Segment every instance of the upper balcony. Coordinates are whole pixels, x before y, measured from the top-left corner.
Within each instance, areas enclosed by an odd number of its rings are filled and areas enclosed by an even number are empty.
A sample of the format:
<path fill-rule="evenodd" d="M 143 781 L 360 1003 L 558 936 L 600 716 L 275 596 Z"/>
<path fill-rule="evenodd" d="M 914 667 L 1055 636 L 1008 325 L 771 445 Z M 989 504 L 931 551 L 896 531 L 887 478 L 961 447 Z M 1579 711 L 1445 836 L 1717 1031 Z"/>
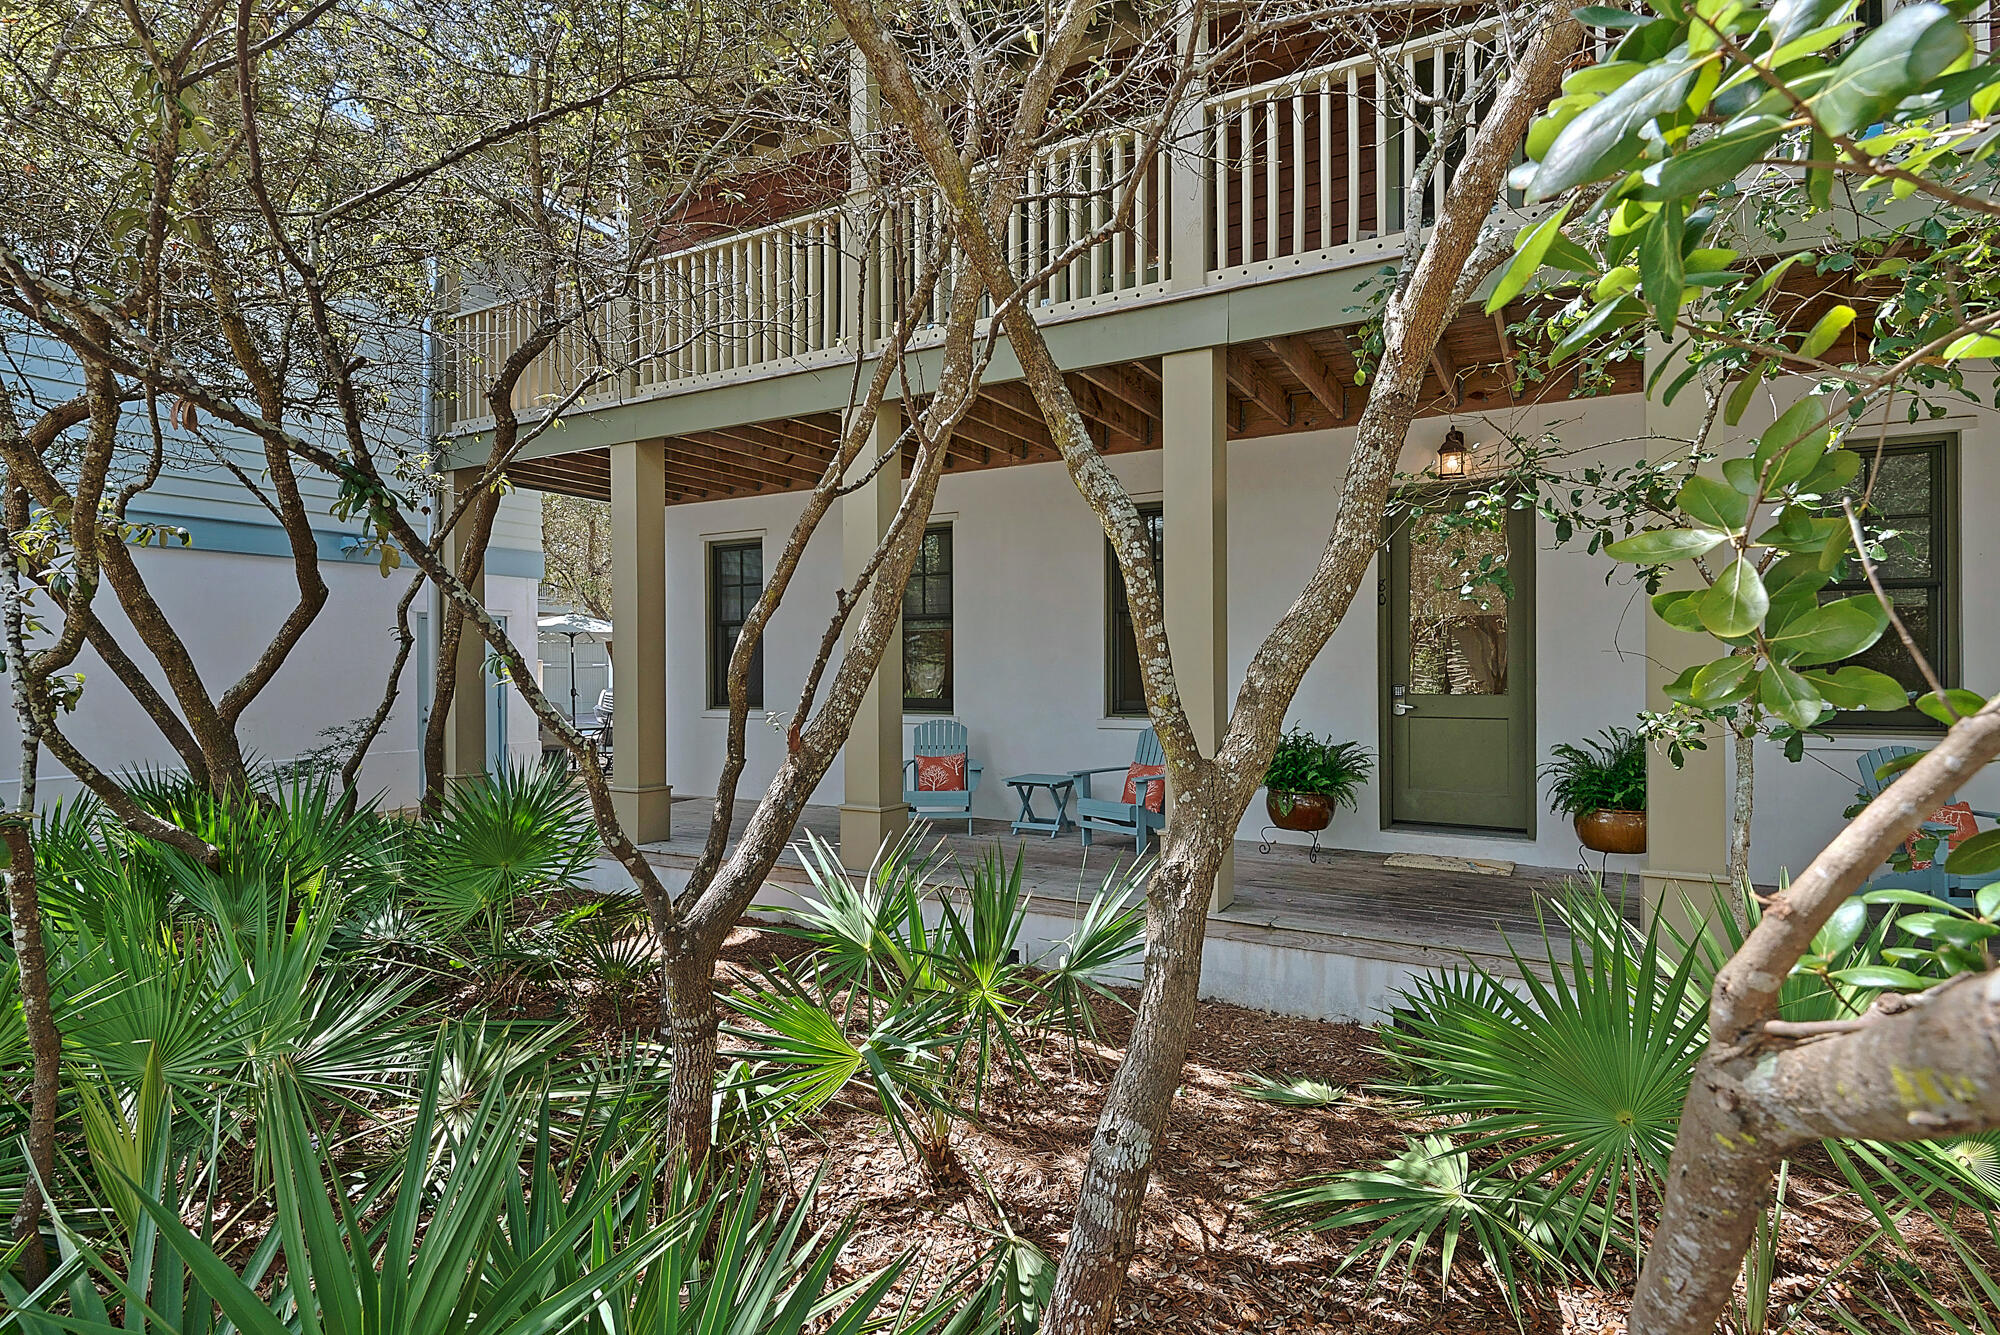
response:
<path fill-rule="evenodd" d="M 1123 128 L 1049 147 L 1036 157 L 1004 238 L 1017 273 L 1040 275 L 1025 298 L 1045 323 L 1072 321 L 1313 274 L 1370 269 L 1399 256 L 1407 222 L 1433 216 L 1476 119 L 1445 143 L 1444 168 L 1415 190 L 1415 171 L 1446 131 L 1444 94 L 1476 77 L 1492 57 L 1485 28 L 1474 24 L 1415 39 L 1395 51 L 1388 81 L 1373 59 L 1359 55 L 1208 95 L 1201 104 L 1200 133 L 1145 157 L 1139 132 Z M 577 415 L 845 365 L 876 350 L 925 255 L 933 254 L 944 223 L 935 196 L 916 192 L 865 222 L 863 202 L 839 203 L 672 251 L 644 265 L 635 301 L 614 303 L 567 331 L 528 371 L 515 390 L 515 408 L 526 417 L 567 402 Z M 519 303 L 468 309 L 453 321 L 445 401 L 450 432 L 473 434 L 492 424 L 477 389 L 489 368 L 518 348 L 527 316 Z M 1381 90 L 1398 82 L 1439 95 L 1428 121 L 1395 116 Z M 1358 323 L 1361 315 L 1321 304 L 1310 327 Z M 947 297 L 940 291 L 927 314 L 941 319 Z M 934 326 L 913 340 L 919 350 L 938 336 Z M 1118 220 L 1118 202 L 1129 188 L 1132 207 Z M 563 451 L 552 441 L 534 453 Z M 1488 331 L 1504 347 L 1505 330 Z"/>

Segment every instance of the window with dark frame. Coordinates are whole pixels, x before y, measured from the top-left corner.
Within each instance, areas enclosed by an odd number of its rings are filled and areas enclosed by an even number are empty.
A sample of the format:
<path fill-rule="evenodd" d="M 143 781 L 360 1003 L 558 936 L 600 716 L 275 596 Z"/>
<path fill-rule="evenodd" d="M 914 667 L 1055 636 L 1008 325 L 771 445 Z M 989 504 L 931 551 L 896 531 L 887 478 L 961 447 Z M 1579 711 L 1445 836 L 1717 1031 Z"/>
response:
<path fill-rule="evenodd" d="M 904 710 L 919 713 L 949 713 L 953 708 L 953 532 L 949 523 L 927 527 L 906 588 L 902 615 L 904 694 Z"/>
<path fill-rule="evenodd" d="M 1957 588 L 1953 443 L 1949 438 L 1892 442 L 1878 448 L 1872 443 L 1852 445 L 1862 465 L 1849 493 L 1857 500 L 1868 499 L 1862 519 L 1871 531 L 1890 531 L 1875 573 L 1913 641 L 1947 686 L 1957 685 L 1958 592 Z M 1893 627 L 1868 650 L 1847 662 L 1882 671 L 1916 694 L 1926 693 L 1930 687 Z M 1914 708 L 1892 712 L 1850 711 L 1834 716 L 1834 730 L 1934 730 L 1939 726 Z M 1829 590 L 1831 597 L 1872 593 L 1861 563 L 1851 558 Z"/>
<path fill-rule="evenodd" d="M 710 544 L 709 553 L 710 664 L 709 677 L 709 707 L 728 708 L 728 665 L 745 620 L 762 592 L 762 545 L 760 540 Z M 758 644 L 750 662 L 746 684 L 747 702 L 752 709 L 763 707 L 762 643 Z"/>
<path fill-rule="evenodd" d="M 1108 603 L 1107 614 L 1107 712 L 1112 717 L 1145 717 L 1147 712 L 1144 680 L 1124 580 L 1108 539 L 1106 545 Z M 1160 505 L 1140 505 L 1139 512 L 1147 531 L 1155 580 L 1163 591 L 1163 515 Z"/>

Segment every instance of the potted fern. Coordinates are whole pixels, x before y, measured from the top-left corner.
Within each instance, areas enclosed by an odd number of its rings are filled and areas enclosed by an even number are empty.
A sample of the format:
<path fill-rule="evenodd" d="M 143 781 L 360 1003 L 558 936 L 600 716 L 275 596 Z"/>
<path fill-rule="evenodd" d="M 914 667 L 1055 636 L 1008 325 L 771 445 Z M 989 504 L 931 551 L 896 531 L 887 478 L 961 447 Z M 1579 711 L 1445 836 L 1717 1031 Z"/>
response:
<path fill-rule="evenodd" d="M 1297 725 L 1281 738 L 1266 772 L 1267 809 L 1274 824 L 1283 829 L 1314 833 L 1329 826 L 1336 806 L 1354 807 L 1357 793 L 1372 773 L 1373 758 L 1367 748 L 1358 742 L 1319 738 Z"/>
<path fill-rule="evenodd" d="M 1562 743 L 1551 748 L 1551 759 L 1539 773 L 1549 785 L 1550 800 L 1555 809 L 1571 818 L 1579 838 L 1586 848 L 1603 853 L 1637 854 L 1646 851 L 1646 753 L 1643 739 L 1631 729 L 1614 727 L 1602 730 L 1596 739 L 1584 739 L 1580 744 Z"/>

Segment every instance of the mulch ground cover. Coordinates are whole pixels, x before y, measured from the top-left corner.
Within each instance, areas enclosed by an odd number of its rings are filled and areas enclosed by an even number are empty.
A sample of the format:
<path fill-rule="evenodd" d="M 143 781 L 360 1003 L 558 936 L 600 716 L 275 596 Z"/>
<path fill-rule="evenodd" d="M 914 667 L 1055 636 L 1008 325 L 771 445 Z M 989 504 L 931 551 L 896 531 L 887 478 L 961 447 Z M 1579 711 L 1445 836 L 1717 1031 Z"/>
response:
<path fill-rule="evenodd" d="M 1517 1320 L 1492 1277 L 1463 1248 L 1448 1285 L 1440 1283 L 1435 1252 L 1420 1258 L 1413 1272 L 1396 1260 L 1377 1283 L 1373 1255 L 1342 1269 L 1369 1229 L 1292 1233 L 1274 1228 L 1251 1205 L 1256 1195 L 1309 1176 L 1374 1165 L 1435 1124 L 1370 1089 L 1390 1074 L 1368 1027 L 1286 1017 L 1204 1001 L 1149 1191 L 1144 1220 L 1115 1328 L 1125 1332 L 1449 1332 L 1460 1335 L 1622 1332 L 1633 1275 L 1614 1258 L 1600 1287 L 1574 1282 L 1534 1285 Z M 1129 1013 L 1105 1003 L 1095 1044 L 1042 1044 L 1030 1051 L 1035 1077 L 998 1080 L 975 1122 L 961 1125 L 954 1142 L 968 1179 L 946 1190 L 932 1188 L 864 1099 L 843 1097 L 763 1151 L 772 1188 L 800 1188 L 820 1177 L 819 1207 L 830 1222 L 853 1215 L 856 1227 L 841 1268 L 848 1279 L 913 1252 L 910 1284 L 926 1292 L 974 1262 L 1007 1227 L 1056 1257 L 1066 1240 L 1102 1095 L 1129 1031 Z M 1869 1216 L 1831 1178 L 1806 1168 L 1792 1173 L 1773 1301 L 1801 1298 L 1873 1231 Z M 650 1029 L 650 998 L 570 994 L 521 998 L 523 1013 L 569 1014 L 605 1044 Z M 799 952 L 799 943 L 745 922 L 724 952 L 718 986 L 756 985 L 759 968 Z M 1351 1090 L 1337 1108 L 1280 1107 L 1239 1092 L 1251 1074 L 1310 1076 Z M 1820 1329 L 1806 1320 L 1790 1330 Z"/>

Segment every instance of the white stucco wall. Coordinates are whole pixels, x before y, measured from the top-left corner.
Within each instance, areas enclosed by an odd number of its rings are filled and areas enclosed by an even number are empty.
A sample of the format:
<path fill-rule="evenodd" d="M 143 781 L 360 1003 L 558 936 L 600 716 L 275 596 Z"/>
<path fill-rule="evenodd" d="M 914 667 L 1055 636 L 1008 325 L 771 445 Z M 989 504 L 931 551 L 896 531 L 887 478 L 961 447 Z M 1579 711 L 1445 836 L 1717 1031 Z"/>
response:
<path fill-rule="evenodd" d="M 1015 800 L 999 779 L 1012 772 L 1123 764 L 1142 721 L 1104 717 L 1105 570 L 1102 534 L 1058 465 L 1030 465 L 950 477 L 941 483 L 935 519 L 954 524 L 956 716 L 966 723 L 987 778 L 976 800 L 977 815 L 1012 818 Z M 1549 525 L 1540 524 L 1537 556 L 1536 751 L 1631 721 L 1643 705 L 1646 602 L 1630 573 L 1578 545 L 1556 549 Z M 1330 524 L 1352 433 L 1339 431 L 1235 442 L 1229 448 L 1230 663 L 1236 674 L 1305 580 Z M 724 717 L 706 708 L 705 548 L 710 541 L 762 536 L 768 568 L 799 509 L 794 496 L 677 505 L 668 515 L 670 777 L 678 794 L 709 794 L 721 754 Z M 1811 744 L 1805 762 L 1788 765 L 1773 747 L 1760 757 L 1755 845 L 1758 880 L 1799 868 L 1840 825 L 1860 751 L 1901 739 L 1871 733 Z M 1979 516 L 1996 512 L 2000 487 L 1989 423 L 1968 413 L 1895 434 L 1960 432 L 1965 683 L 1989 690 L 2000 667 L 2000 620 L 1976 580 L 1999 551 Z M 1302 683 L 1289 718 L 1319 732 L 1381 745 L 1377 604 L 1366 589 Z M 1533 837 L 1384 827 L 1378 782 L 1322 838 L 1342 847 L 1504 858 L 1542 866 L 1577 866 L 1580 848 L 1567 822 L 1543 809 Z M 1625 397 L 1465 415 L 1458 420 L 1474 443 L 1550 430 L 1610 468 L 1661 450 L 1644 438 L 1643 400 Z M 838 525 L 830 518 L 770 630 L 765 660 L 767 709 L 789 711 L 840 581 Z M 767 782 L 782 752 L 779 731 L 753 721 L 742 792 L 752 796 Z M 1159 454 L 1115 455 L 1113 465 L 1140 499 L 1158 497 Z M 1403 466 L 1414 471 L 1430 461 L 1448 423 L 1428 418 L 1416 426 Z M 1755 414 L 1717 445 L 1729 453 L 1770 419 Z M 1243 821 L 1239 837 L 1256 839 L 1265 822 L 1260 799 Z M 2000 806 L 2000 779 L 1984 778 L 1968 792 Z M 814 799 L 837 803 L 842 788 L 837 764 Z M 1636 868 L 1639 859 L 1613 859 L 1612 869 Z"/>

